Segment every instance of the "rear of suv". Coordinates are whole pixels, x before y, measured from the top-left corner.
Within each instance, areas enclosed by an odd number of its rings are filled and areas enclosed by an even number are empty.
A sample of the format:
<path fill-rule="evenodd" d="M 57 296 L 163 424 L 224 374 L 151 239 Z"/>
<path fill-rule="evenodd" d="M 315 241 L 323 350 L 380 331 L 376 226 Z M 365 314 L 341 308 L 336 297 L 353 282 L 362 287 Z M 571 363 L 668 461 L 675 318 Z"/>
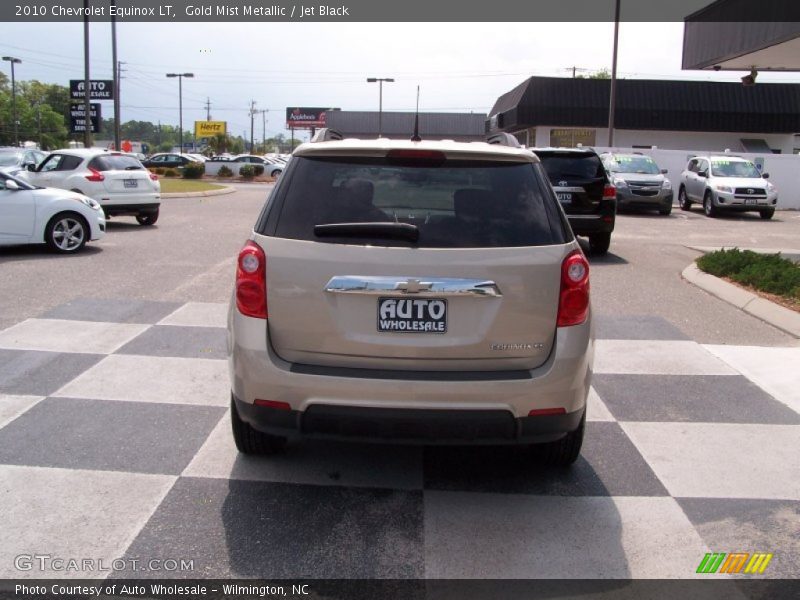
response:
<path fill-rule="evenodd" d="M 239 257 L 228 322 L 233 434 L 238 450 L 247 453 L 272 453 L 282 448 L 287 438 L 300 437 L 448 444 L 538 444 L 548 462 L 567 466 L 577 458 L 583 436 L 586 402 L 592 369 L 593 345 L 589 299 L 589 266 L 571 232 L 537 158 L 525 149 L 482 143 L 335 139 L 300 145 L 272 193 Z M 324 130 L 320 137 L 339 137 Z"/>
<path fill-rule="evenodd" d="M 590 248 L 593 254 L 604 255 L 608 251 L 615 222 L 617 204 L 616 191 L 609 178 L 600 158 L 594 150 L 586 148 L 532 148 L 544 167 L 558 199 L 567 216 L 572 229 L 575 235 L 588 236 Z"/>

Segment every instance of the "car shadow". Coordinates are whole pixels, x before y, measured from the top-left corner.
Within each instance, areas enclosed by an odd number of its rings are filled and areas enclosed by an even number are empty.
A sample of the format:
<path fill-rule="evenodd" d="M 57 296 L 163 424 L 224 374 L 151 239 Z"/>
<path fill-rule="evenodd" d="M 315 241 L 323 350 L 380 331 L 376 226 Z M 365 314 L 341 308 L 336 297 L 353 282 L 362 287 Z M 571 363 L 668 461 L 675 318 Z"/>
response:
<path fill-rule="evenodd" d="M 159 225 L 143 226 L 137 223 L 135 220 L 131 221 L 123 221 L 114 219 L 116 220 L 107 220 L 106 223 L 107 233 L 112 232 L 116 233 L 150 229 L 157 229 Z"/>
<path fill-rule="evenodd" d="M 612 237 L 612 249 L 604 255 L 597 255 L 591 252 L 587 238 L 577 237 L 576 238 L 583 252 L 590 264 L 624 265 L 629 264 L 627 260 L 613 252 L 613 234 Z"/>
<path fill-rule="evenodd" d="M 51 251 L 45 244 L 34 244 L 0 247 L 0 264 L 23 261 L 39 261 L 59 259 L 67 259 L 77 257 L 90 257 L 102 253 L 103 249 L 97 242 L 93 242 L 86 245 L 82 250 L 75 254 L 62 254 Z"/>

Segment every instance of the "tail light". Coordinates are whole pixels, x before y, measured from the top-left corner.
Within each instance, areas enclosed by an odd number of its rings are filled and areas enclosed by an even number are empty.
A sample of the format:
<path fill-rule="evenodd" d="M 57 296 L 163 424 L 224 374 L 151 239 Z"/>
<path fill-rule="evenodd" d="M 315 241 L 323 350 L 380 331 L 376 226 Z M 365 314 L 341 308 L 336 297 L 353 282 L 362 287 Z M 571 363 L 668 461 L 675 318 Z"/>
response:
<path fill-rule="evenodd" d="M 152 172 L 149 172 L 149 176 L 152 181 L 158 181 L 159 179 L 158 175 Z"/>
<path fill-rule="evenodd" d="M 585 322 L 589 307 L 590 290 L 589 279 L 589 265 L 584 256 L 579 250 L 575 250 L 564 259 L 561 270 L 561 282 L 557 320 L 557 327 L 564 327 L 578 325 Z"/>
<path fill-rule="evenodd" d="M 616 187 L 610 184 L 605 184 L 603 192 L 603 200 L 611 200 L 616 199 Z"/>
<path fill-rule="evenodd" d="M 105 179 L 104 175 L 100 172 L 93 168 L 89 167 L 90 174 L 85 175 L 86 179 L 91 182 L 101 182 Z"/>
<path fill-rule="evenodd" d="M 239 312 L 246 316 L 267 319 L 266 268 L 266 258 L 262 248 L 252 241 L 247 241 L 238 255 L 236 277 L 236 301 Z"/>

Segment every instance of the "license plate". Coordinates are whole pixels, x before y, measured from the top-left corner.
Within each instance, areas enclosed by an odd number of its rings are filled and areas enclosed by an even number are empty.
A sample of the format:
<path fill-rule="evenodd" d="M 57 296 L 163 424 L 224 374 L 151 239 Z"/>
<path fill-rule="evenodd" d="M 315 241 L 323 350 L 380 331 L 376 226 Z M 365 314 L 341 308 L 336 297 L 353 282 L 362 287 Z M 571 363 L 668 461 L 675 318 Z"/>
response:
<path fill-rule="evenodd" d="M 556 195 L 559 202 L 564 203 L 571 203 L 572 201 L 572 195 L 571 193 L 567 193 L 557 192 Z"/>
<path fill-rule="evenodd" d="M 447 331 L 447 301 L 442 298 L 399 298 L 395 297 L 387 298 L 378 298 L 377 311 L 377 328 L 379 332 L 412 333 L 435 333 L 442 334 Z"/>
<path fill-rule="evenodd" d="M 749 199 L 745 199 L 744 202 L 747 205 L 753 205 L 757 204 L 757 199 L 753 198 L 747 198 Z"/>
<path fill-rule="evenodd" d="M 127 188 L 134 188 L 138 187 L 138 181 L 134 179 L 125 179 L 124 182 L 124 187 Z"/>

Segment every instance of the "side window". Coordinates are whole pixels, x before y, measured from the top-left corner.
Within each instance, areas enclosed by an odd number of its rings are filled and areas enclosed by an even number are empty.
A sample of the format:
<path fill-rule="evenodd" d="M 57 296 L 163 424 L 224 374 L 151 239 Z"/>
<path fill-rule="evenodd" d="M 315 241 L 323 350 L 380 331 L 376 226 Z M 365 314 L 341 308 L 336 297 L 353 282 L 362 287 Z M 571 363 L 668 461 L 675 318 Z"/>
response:
<path fill-rule="evenodd" d="M 165 162 L 166 158 L 164 155 L 159 155 L 161 156 L 156 156 L 151 159 L 153 163 L 154 162 L 161 163 L 161 162 Z"/>
<path fill-rule="evenodd" d="M 39 170 L 42 172 L 48 172 L 52 171 L 57 170 L 62 159 L 63 155 L 52 154 L 49 158 L 44 161 Z"/>
<path fill-rule="evenodd" d="M 65 155 L 62 160 L 57 169 L 59 171 L 71 171 L 76 169 L 83 161 L 83 159 L 75 156 Z"/>
<path fill-rule="evenodd" d="M 707 161 L 701 159 L 698 163 L 697 169 L 699 173 L 702 173 L 708 170 L 708 165 Z"/>
<path fill-rule="evenodd" d="M 697 166 L 698 162 L 697 159 L 692 159 L 688 164 L 687 169 L 688 171 L 693 172 L 697 172 Z"/>

